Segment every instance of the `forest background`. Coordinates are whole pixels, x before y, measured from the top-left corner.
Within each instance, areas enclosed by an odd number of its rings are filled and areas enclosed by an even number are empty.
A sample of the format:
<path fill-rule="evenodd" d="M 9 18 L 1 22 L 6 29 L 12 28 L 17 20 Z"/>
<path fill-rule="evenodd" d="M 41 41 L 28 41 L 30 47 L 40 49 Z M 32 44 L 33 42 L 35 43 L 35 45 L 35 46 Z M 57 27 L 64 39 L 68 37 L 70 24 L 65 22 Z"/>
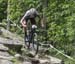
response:
<path fill-rule="evenodd" d="M 6 29 L 7 20 L 8 21 L 13 21 L 9 23 L 11 23 L 11 24 L 15 23 L 16 25 L 16 26 L 10 26 L 10 29 L 9 30 L 14 33 L 16 33 L 20 35 L 23 33 L 22 29 L 18 28 L 21 27 L 20 22 L 20 20 L 25 13 L 26 11 L 32 7 L 37 8 L 37 9 L 40 14 L 40 16 L 44 15 L 43 16 L 46 27 L 45 29 L 47 33 L 47 40 L 50 41 L 53 46 L 63 53 L 75 59 L 75 1 L 73 0 L 0 0 L 0 23 L 3 23 L 1 24 L 0 25 L 0 27 L 4 27 Z M 55 56 L 66 61 L 66 64 L 70 64 L 69 63 L 73 64 L 73 61 L 69 60 L 71 59 L 68 59 L 61 54 L 52 49 L 50 49 L 50 55 Z M 17 27 L 16 27 L 17 25 L 19 26 Z"/>

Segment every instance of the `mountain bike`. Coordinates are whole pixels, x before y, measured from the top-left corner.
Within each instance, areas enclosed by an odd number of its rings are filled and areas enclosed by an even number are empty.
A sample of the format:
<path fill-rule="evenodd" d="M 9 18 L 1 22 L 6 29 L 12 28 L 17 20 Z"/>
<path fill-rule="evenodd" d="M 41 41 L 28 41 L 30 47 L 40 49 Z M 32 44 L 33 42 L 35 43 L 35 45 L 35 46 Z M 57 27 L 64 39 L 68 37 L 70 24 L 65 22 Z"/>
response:
<path fill-rule="evenodd" d="M 25 39 L 24 37 L 25 41 L 26 48 L 35 52 L 35 54 L 37 54 L 39 49 L 38 37 L 37 30 L 36 32 L 37 26 L 36 25 L 32 25 L 28 24 L 25 32 Z"/>

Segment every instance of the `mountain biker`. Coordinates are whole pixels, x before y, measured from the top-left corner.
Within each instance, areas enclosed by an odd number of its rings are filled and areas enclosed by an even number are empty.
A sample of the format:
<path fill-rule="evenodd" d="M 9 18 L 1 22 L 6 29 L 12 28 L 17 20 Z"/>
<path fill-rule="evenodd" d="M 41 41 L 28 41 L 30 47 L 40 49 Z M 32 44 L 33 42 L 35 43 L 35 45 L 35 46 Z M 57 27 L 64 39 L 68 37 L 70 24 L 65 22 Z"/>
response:
<path fill-rule="evenodd" d="M 29 19 L 32 25 L 35 24 L 36 24 L 35 18 L 38 17 L 40 18 L 39 14 L 35 8 L 30 8 L 32 9 L 27 10 L 23 17 L 22 18 L 20 22 L 25 29 L 27 26 L 27 22 Z"/>
<path fill-rule="evenodd" d="M 30 20 L 31 24 L 32 25 L 36 25 L 36 20 L 35 19 L 37 16 L 40 20 L 40 17 L 38 11 L 34 8 L 30 8 L 32 9 L 27 10 L 23 17 L 22 18 L 20 22 L 22 25 L 24 29 L 24 31 L 26 31 L 25 28 L 26 30 L 28 20 Z"/>

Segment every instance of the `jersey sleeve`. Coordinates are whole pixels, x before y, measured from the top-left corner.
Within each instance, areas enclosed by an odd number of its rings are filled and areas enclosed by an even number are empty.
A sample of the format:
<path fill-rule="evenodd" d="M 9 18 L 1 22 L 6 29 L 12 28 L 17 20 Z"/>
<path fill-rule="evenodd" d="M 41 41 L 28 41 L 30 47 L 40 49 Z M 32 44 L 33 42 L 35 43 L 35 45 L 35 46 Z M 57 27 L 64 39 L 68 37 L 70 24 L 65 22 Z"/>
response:
<path fill-rule="evenodd" d="M 39 15 L 38 11 L 35 11 L 36 16 L 40 16 Z"/>
<path fill-rule="evenodd" d="M 28 11 L 24 14 L 24 18 L 26 18 L 30 15 L 29 11 Z"/>

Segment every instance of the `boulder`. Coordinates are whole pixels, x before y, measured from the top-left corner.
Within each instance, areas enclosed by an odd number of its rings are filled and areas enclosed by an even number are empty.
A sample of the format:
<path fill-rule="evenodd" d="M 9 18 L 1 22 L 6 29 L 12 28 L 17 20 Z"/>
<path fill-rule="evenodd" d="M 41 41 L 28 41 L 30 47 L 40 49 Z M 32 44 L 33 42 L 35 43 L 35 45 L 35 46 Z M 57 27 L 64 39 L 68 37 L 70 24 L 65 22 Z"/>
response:
<path fill-rule="evenodd" d="M 7 52 L 1 51 L 0 52 L 0 59 L 8 60 L 12 60 L 14 57 Z"/>
<path fill-rule="evenodd" d="M 0 44 L 0 51 L 8 51 L 10 49 L 2 44 Z"/>
<path fill-rule="evenodd" d="M 22 42 L 18 40 L 14 39 L 15 40 L 11 39 L 7 39 L 2 37 L 0 37 L 0 44 L 4 44 L 13 45 L 22 45 Z"/>
<path fill-rule="evenodd" d="M 0 35 L 2 35 L 2 32 L 0 28 Z"/>
<path fill-rule="evenodd" d="M 62 60 L 59 59 L 51 56 L 47 56 L 50 58 L 51 64 L 62 64 Z"/>
<path fill-rule="evenodd" d="M 13 40 L 17 40 L 21 41 L 22 45 L 23 43 L 23 38 L 18 35 L 11 32 L 3 28 L 0 29 L 0 30 L 2 33 L 3 37 L 9 39 Z"/>
<path fill-rule="evenodd" d="M 13 64 L 11 61 L 7 60 L 0 59 L 0 64 Z"/>
<path fill-rule="evenodd" d="M 31 64 L 31 62 L 24 61 L 22 64 Z"/>

